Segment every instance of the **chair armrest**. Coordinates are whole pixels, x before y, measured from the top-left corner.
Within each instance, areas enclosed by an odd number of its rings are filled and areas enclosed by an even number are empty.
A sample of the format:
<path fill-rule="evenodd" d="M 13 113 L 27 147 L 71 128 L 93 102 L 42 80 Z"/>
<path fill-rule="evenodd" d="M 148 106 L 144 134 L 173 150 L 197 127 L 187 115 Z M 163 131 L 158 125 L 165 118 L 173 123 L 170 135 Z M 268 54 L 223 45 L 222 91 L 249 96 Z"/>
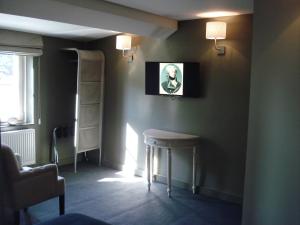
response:
<path fill-rule="evenodd" d="M 22 159 L 20 155 L 21 154 L 15 153 L 15 158 L 16 156 L 17 163 L 19 170 L 22 170 Z"/>
<path fill-rule="evenodd" d="M 19 175 L 15 181 L 12 186 L 12 192 L 14 197 L 13 201 L 16 208 L 21 209 L 38 203 L 45 200 L 58 196 L 59 192 L 58 172 L 56 164 L 48 164 L 48 165 L 37 167 L 27 170 L 20 171 Z"/>
<path fill-rule="evenodd" d="M 46 165 L 37 167 L 29 169 L 30 170 L 22 170 L 19 175 L 18 180 L 21 180 L 35 177 L 40 176 L 44 174 L 48 174 L 52 176 L 57 180 L 58 174 L 58 172 L 57 165 L 53 164 L 48 164 Z"/>

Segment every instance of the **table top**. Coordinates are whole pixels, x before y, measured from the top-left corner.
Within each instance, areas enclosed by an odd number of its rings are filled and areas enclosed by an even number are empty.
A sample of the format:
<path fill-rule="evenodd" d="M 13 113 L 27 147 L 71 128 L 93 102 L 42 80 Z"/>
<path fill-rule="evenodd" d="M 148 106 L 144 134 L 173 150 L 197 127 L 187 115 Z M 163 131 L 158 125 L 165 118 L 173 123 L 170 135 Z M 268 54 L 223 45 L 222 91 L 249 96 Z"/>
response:
<path fill-rule="evenodd" d="M 167 131 L 155 129 L 148 129 L 144 131 L 143 134 L 145 137 L 152 138 L 160 140 L 171 140 L 169 141 L 176 140 L 197 140 L 201 138 L 199 136 L 182 133 Z"/>

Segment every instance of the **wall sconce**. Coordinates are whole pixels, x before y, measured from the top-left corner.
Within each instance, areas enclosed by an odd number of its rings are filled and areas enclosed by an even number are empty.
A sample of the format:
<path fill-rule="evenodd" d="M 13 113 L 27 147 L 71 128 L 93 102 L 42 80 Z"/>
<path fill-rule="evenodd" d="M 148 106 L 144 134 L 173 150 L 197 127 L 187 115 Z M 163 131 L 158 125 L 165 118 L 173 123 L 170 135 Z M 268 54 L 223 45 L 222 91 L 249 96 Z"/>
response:
<path fill-rule="evenodd" d="M 226 38 L 226 23 L 224 22 L 207 22 L 206 25 L 206 39 L 213 39 L 215 42 L 215 48 L 218 52 L 218 55 L 225 55 L 225 46 L 217 46 L 217 40 Z"/>
<path fill-rule="evenodd" d="M 133 55 L 134 51 L 132 50 L 131 49 L 131 45 L 132 37 L 128 35 L 119 35 L 117 36 L 116 37 L 116 49 L 121 50 L 122 50 L 122 53 L 123 57 L 127 57 L 128 58 L 128 62 L 132 62 L 133 60 Z"/>

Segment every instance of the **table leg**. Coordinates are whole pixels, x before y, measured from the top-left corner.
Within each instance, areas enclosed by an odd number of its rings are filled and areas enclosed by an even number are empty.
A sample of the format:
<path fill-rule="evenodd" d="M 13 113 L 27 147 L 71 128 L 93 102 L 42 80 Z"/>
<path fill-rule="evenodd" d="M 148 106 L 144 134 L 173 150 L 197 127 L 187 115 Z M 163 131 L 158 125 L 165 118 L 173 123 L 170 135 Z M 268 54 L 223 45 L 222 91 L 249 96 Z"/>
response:
<path fill-rule="evenodd" d="M 154 179 L 153 180 L 154 174 L 154 155 L 155 147 L 153 146 L 151 146 L 151 183 L 152 183 Z"/>
<path fill-rule="evenodd" d="M 168 157 L 168 162 L 167 160 L 168 168 L 167 183 L 168 186 L 167 187 L 168 197 L 171 197 L 171 175 L 172 161 L 171 154 L 171 150 L 169 147 L 167 151 Z"/>
<path fill-rule="evenodd" d="M 195 145 L 193 148 L 193 179 L 192 190 L 194 195 L 196 191 L 196 183 L 195 185 L 196 181 L 196 152 L 197 150 Z"/>
<path fill-rule="evenodd" d="M 146 145 L 146 154 L 147 170 L 147 175 L 148 187 L 148 191 L 150 191 L 151 182 L 150 177 L 150 164 L 151 156 L 150 158 L 151 153 L 151 149 L 150 145 Z"/>

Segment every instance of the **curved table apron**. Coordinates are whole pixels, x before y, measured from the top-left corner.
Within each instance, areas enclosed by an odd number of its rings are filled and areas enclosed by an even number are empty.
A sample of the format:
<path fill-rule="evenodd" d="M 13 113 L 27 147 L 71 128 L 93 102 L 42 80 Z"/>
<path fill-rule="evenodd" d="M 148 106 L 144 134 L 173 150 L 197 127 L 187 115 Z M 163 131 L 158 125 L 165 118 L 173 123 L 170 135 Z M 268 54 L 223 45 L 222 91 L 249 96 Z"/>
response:
<path fill-rule="evenodd" d="M 146 145 L 147 169 L 148 191 L 150 191 L 150 189 L 153 177 L 153 170 L 154 152 L 155 148 L 163 149 L 167 150 L 167 163 L 168 167 L 167 184 L 167 188 L 168 196 L 171 197 L 171 178 L 172 156 L 172 150 L 176 148 L 188 148 L 193 149 L 193 177 L 192 186 L 193 194 L 195 194 L 196 188 L 196 155 L 200 142 L 200 137 L 198 136 L 181 133 L 167 131 L 154 129 L 148 129 L 143 132 L 144 138 L 144 142 Z"/>

